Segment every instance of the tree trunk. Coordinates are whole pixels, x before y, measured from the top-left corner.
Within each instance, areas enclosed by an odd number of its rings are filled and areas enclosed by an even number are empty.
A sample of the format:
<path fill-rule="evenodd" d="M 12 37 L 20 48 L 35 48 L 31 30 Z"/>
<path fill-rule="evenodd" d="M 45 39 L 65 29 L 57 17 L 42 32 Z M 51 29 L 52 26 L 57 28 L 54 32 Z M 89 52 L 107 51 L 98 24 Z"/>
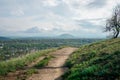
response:
<path fill-rule="evenodd" d="M 117 38 L 119 34 L 119 30 L 115 33 L 117 34 L 113 37 L 116 38 Z"/>

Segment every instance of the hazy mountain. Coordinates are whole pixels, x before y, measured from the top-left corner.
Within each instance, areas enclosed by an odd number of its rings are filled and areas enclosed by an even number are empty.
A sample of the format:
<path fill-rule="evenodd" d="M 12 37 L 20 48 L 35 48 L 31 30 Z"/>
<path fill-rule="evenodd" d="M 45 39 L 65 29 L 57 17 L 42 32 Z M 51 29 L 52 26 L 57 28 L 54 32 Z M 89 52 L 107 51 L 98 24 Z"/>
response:
<path fill-rule="evenodd" d="M 57 37 L 59 38 L 75 38 L 73 35 L 69 34 L 62 34 Z"/>
<path fill-rule="evenodd" d="M 9 40 L 11 38 L 5 37 L 0 36 L 0 40 Z"/>
<path fill-rule="evenodd" d="M 24 31 L 24 33 L 39 33 L 40 31 L 38 27 L 33 27 L 31 28 L 30 28 Z"/>

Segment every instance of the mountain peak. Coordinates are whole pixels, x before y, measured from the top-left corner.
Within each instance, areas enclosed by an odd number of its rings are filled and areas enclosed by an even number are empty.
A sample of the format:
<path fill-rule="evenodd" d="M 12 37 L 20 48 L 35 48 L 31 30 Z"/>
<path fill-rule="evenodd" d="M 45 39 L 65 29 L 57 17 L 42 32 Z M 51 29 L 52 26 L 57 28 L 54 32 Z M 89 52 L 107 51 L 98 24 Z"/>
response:
<path fill-rule="evenodd" d="M 70 34 L 62 34 L 57 37 L 61 38 L 74 38 L 74 36 Z"/>

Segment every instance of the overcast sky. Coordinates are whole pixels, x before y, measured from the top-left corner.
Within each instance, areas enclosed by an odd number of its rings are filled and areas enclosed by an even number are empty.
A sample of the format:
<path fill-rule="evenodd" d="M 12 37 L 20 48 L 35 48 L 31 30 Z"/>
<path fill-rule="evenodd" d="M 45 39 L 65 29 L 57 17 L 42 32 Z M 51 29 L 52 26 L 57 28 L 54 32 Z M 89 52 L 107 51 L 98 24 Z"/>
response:
<path fill-rule="evenodd" d="M 120 0 L 0 0 L 0 36 L 43 36 L 55 36 L 60 34 L 67 33 L 72 34 L 72 35 L 85 38 L 85 37 L 89 37 L 93 38 L 96 37 L 100 38 L 102 37 L 106 37 L 106 33 L 103 33 L 103 29 L 105 25 L 105 20 L 111 16 L 112 10 L 115 6 L 115 5 L 120 3 Z"/>

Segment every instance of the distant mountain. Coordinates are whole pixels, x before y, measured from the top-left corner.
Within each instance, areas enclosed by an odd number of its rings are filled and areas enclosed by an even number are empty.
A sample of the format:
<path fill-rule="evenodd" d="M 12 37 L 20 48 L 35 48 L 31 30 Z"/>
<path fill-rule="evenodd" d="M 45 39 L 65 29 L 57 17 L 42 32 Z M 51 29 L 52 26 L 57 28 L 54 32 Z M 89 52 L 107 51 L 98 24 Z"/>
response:
<path fill-rule="evenodd" d="M 38 27 L 33 27 L 31 28 L 30 28 L 24 31 L 24 33 L 39 33 L 40 31 Z"/>
<path fill-rule="evenodd" d="M 10 40 L 10 38 L 6 37 L 4 37 L 0 36 L 0 40 Z"/>
<path fill-rule="evenodd" d="M 69 34 L 62 34 L 57 37 L 59 38 L 75 38 L 73 35 Z"/>

